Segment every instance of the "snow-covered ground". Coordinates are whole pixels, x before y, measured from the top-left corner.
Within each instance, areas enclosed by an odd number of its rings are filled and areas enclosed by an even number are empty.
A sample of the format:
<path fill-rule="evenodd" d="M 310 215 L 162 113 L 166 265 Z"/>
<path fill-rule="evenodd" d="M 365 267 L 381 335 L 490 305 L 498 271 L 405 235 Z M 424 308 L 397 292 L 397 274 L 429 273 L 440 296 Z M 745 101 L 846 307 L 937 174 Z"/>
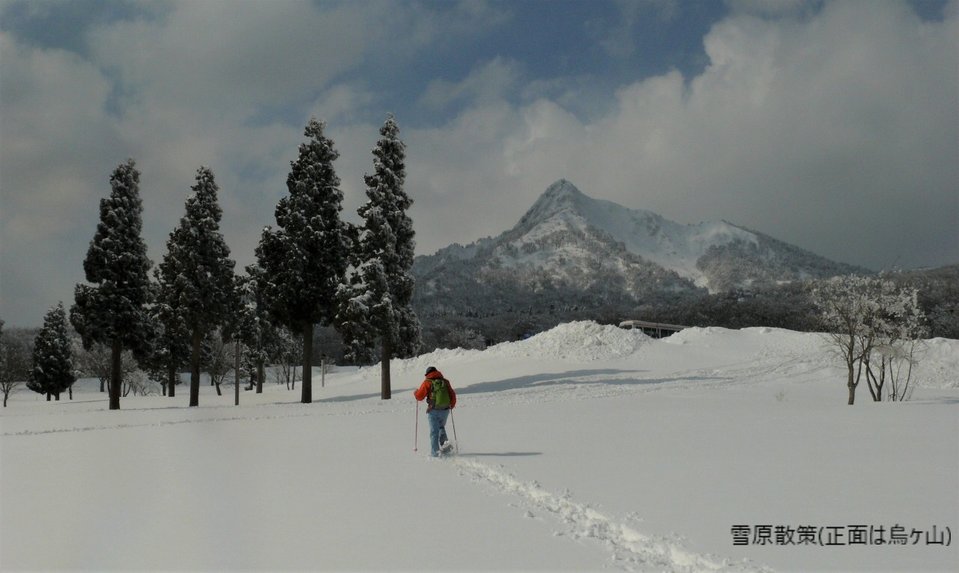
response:
<path fill-rule="evenodd" d="M 0 569 L 266 570 L 531 570 L 747 571 L 768 570 L 955 570 L 959 553 L 952 536 L 959 532 L 959 340 L 931 340 L 916 377 L 924 384 L 907 404 L 872 403 L 863 385 L 856 406 L 847 407 L 844 375 L 817 335 L 770 329 L 691 329 L 662 340 L 592 323 L 569 323 L 525 341 L 478 351 L 448 350 L 393 364 L 394 398 L 379 400 L 378 367 L 329 374 L 325 389 L 315 377 L 313 405 L 298 404 L 299 392 L 270 384 L 261 396 L 245 391 L 237 408 L 230 387 L 221 398 L 204 386 L 199 408 L 188 408 L 185 387 L 177 398 L 124 398 L 121 411 L 107 411 L 107 398 L 88 384 L 72 400 L 50 403 L 24 389 L 13 395 L 0 420 Z M 415 405 L 410 393 L 429 364 L 442 369 L 459 393 L 454 418 L 460 455 L 449 460 L 430 461 L 424 410 L 420 408 L 418 452 L 414 452 Z M 889 540 L 903 534 L 906 545 L 871 545 L 873 539 Z"/>

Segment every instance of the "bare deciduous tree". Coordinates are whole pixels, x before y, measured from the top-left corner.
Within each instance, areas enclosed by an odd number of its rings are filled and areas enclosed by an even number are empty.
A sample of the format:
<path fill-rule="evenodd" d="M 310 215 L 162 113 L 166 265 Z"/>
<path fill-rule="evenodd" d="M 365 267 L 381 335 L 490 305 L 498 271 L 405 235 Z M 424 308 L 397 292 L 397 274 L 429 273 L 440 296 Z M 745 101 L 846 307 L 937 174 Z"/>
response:
<path fill-rule="evenodd" d="M 821 312 L 821 319 L 831 345 L 842 358 L 847 370 L 848 405 L 854 404 L 856 388 L 865 374 L 870 394 L 876 402 L 882 400 L 886 382 L 890 382 L 896 389 L 889 388 L 889 398 L 898 402 L 908 397 L 913 365 L 915 364 L 917 343 L 927 331 L 924 325 L 924 317 L 918 302 L 918 291 L 913 288 L 897 287 L 893 282 L 874 277 L 842 276 L 817 284 L 812 291 L 812 299 Z"/>

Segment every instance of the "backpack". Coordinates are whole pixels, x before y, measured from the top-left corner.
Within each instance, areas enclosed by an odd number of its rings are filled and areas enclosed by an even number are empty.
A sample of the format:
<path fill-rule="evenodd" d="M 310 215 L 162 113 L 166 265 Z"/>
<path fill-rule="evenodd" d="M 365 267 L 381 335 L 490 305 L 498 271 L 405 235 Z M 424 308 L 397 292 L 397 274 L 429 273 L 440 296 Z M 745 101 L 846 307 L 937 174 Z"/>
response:
<path fill-rule="evenodd" d="M 431 388 L 429 396 L 429 402 L 433 409 L 449 409 L 451 402 L 449 388 L 449 384 L 447 380 L 442 378 L 431 379 Z"/>

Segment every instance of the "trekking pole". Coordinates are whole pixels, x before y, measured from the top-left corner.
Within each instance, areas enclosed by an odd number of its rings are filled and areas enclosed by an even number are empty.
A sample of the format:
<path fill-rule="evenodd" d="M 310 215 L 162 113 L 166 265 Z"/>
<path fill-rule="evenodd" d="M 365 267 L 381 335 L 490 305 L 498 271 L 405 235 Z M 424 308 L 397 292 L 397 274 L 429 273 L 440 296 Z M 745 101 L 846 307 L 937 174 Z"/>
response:
<path fill-rule="evenodd" d="M 417 401 L 416 404 L 415 416 L 416 415 L 414 428 L 414 452 L 418 452 L 418 409 L 419 401 Z"/>
<path fill-rule="evenodd" d="M 458 456 L 458 439 L 456 431 L 455 420 L 453 416 L 453 409 L 450 409 L 450 418 L 452 425 L 454 436 L 454 444 L 455 452 Z"/>

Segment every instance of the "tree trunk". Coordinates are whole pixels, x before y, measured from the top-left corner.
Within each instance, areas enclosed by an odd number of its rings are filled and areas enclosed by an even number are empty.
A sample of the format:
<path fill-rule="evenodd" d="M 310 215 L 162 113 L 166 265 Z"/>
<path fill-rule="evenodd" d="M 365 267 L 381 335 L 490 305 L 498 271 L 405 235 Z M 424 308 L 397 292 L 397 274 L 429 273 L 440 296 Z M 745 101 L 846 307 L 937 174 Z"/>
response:
<path fill-rule="evenodd" d="M 240 393 L 239 391 L 240 385 L 240 343 L 238 339 L 235 343 L 235 357 L 234 361 L 235 381 L 235 405 L 238 406 Z"/>
<path fill-rule="evenodd" d="M 857 384 L 855 380 L 855 368 L 853 363 L 847 360 L 848 376 L 847 380 L 848 394 L 848 405 L 853 405 L 855 398 L 855 393 Z"/>
<path fill-rule="evenodd" d="M 105 379 L 101 378 L 100 379 L 100 392 L 102 393 L 106 391 L 105 388 Z"/>
<path fill-rule="evenodd" d="M 882 401 L 883 390 L 884 388 L 886 376 L 886 358 L 887 357 L 883 356 L 881 362 L 881 369 L 879 379 L 877 383 L 877 392 L 878 396 L 877 401 Z"/>
<path fill-rule="evenodd" d="M 881 401 L 881 395 L 877 394 L 877 387 L 876 378 L 871 368 L 871 364 L 867 361 L 866 362 L 867 386 L 874 401 Z"/>
<path fill-rule="evenodd" d="M 120 410 L 120 399 L 122 379 L 122 344 L 120 338 L 115 338 L 112 344 L 111 355 L 111 375 L 109 387 L 109 410 Z"/>
<path fill-rule="evenodd" d="M 73 385 L 72 382 L 68 388 L 69 395 L 69 399 L 72 401 L 73 400 L 73 396 L 72 389 Z"/>
<path fill-rule="evenodd" d="M 49 402 L 53 399 L 52 398 L 51 393 L 48 392 L 46 395 L 46 401 Z"/>
<path fill-rule="evenodd" d="M 304 326 L 303 333 L 303 353 L 302 382 L 301 403 L 312 403 L 312 358 L 313 336 L 313 323 L 308 323 Z"/>
<path fill-rule="evenodd" d="M 202 338 L 202 334 L 199 328 L 194 328 L 192 335 L 191 372 L 190 400 L 189 407 L 198 407 L 200 382 L 200 359 Z"/>
<path fill-rule="evenodd" d="M 385 335 L 382 339 L 381 366 L 381 400 L 387 400 L 391 399 L 390 363 L 392 350 L 389 337 Z"/>
<path fill-rule="evenodd" d="M 175 397 L 175 390 L 178 374 L 175 367 L 172 363 L 168 368 L 168 384 L 167 382 L 168 390 L 168 397 Z"/>
<path fill-rule="evenodd" d="M 257 366 L 257 375 L 256 394 L 262 394 L 263 388 L 263 382 L 265 378 L 265 369 L 263 361 L 258 361 Z"/>

